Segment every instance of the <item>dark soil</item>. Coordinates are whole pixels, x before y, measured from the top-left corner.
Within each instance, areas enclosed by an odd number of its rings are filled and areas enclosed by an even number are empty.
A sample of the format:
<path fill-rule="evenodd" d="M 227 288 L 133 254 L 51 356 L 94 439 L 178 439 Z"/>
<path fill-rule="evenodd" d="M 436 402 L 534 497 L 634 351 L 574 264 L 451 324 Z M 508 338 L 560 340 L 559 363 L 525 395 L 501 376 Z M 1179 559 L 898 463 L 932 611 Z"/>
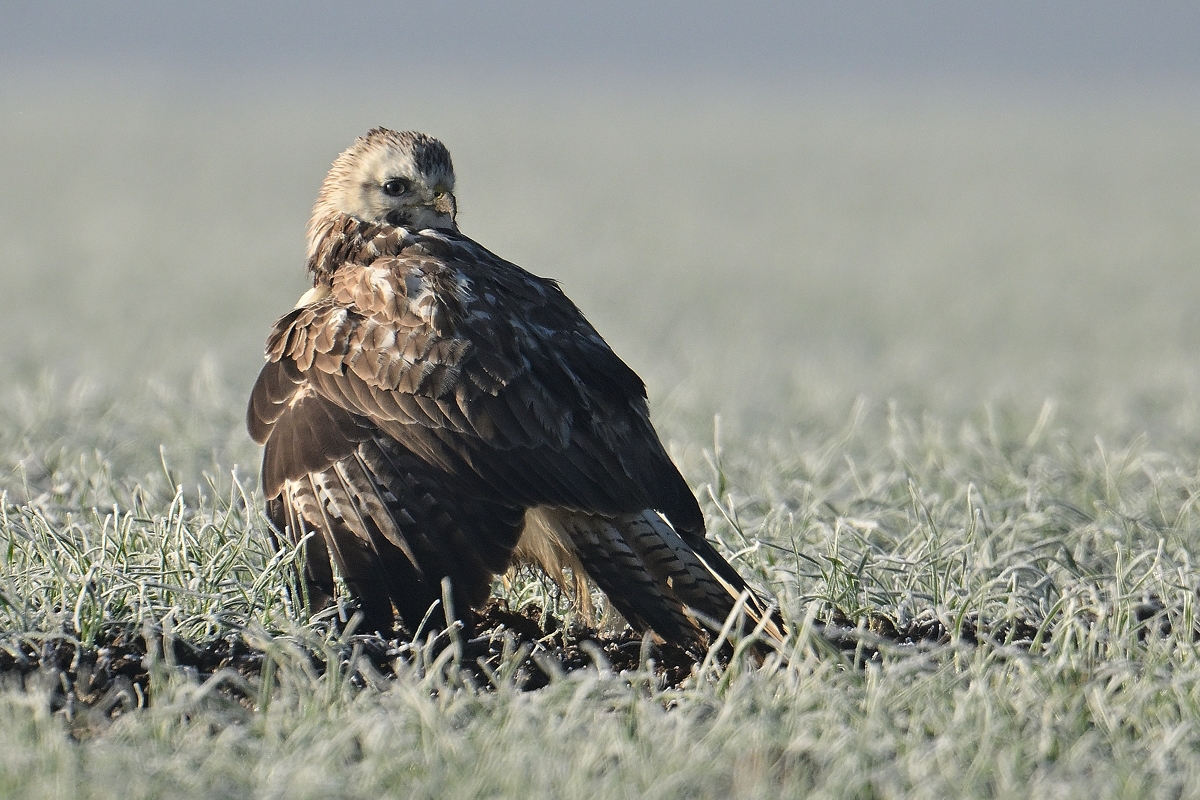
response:
<path fill-rule="evenodd" d="M 143 635 L 115 628 L 92 647 L 81 646 L 71 634 L 0 641 L 0 679 L 49 691 L 52 708 L 71 717 L 81 714 L 109 719 L 125 711 L 151 702 L 151 670 L 155 664 L 186 670 L 202 681 L 222 671 L 233 679 L 223 682 L 221 695 L 252 708 L 254 687 L 262 675 L 265 654 L 237 634 L 196 644 L 173 639 L 170 652 L 160 656 L 161 640 L 151 642 L 150 650 Z M 670 644 L 652 642 L 628 628 L 612 634 L 580 625 L 567 626 L 535 606 L 516 611 L 495 600 L 480 614 L 477 637 L 456 642 L 444 632 L 425 649 L 435 653 L 449 646 L 461 647 L 460 676 L 481 689 L 505 680 L 527 691 L 542 688 L 557 676 L 595 665 L 617 674 L 635 671 L 645 666 L 653 670 L 660 687 L 678 686 L 693 673 L 695 658 Z M 824 642 L 855 664 L 879 659 L 890 649 L 950 644 L 952 633 L 936 620 L 919 620 L 903 625 L 881 614 L 867 615 L 854 622 L 835 610 L 816 628 Z M 331 656 L 340 660 L 342 670 L 356 664 L 352 679 L 361 685 L 393 675 L 396 660 L 411 662 L 421 656 L 414 645 L 373 635 L 354 635 L 333 652 L 308 652 L 309 660 L 318 671 L 324 671 Z M 1037 633 L 1037 625 L 1021 622 L 983 633 L 972 623 L 964 623 L 960 642 L 1028 646 Z M 518 647 L 523 654 L 516 669 L 500 677 L 497 672 L 505 659 L 506 645 L 510 654 Z"/>

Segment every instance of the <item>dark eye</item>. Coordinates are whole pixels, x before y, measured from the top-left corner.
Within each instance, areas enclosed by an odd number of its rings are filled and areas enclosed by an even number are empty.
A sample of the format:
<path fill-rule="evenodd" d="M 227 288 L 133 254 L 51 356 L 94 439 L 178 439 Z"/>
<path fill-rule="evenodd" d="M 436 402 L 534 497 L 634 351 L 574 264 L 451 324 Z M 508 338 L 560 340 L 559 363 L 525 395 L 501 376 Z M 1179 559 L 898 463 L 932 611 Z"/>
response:
<path fill-rule="evenodd" d="M 397 178 L 391 178 L 382 185 L 382 190 L 386 195 L 394 197 L 404 194 L 409 188 L 409 182 L 403 179 Z"/>

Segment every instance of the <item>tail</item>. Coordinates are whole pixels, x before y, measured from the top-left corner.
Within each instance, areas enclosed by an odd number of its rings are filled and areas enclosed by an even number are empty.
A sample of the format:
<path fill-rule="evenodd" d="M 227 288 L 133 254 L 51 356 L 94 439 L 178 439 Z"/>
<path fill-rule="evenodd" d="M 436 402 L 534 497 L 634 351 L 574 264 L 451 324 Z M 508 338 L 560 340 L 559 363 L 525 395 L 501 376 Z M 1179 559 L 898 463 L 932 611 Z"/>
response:
<path fill-rule="evenodd" d="M 751 625 L 777 646 L 782 645 L 787 634 L 779 612 L 756 593 L 706 541 L 703 553 L 689 545 L 662 516 L 652 510 L 620 515 L 598 515 L 560 508 L 540 507 L 527 512 L 526 525 L 517 553 L 542 566 L 554 579 L 560 580 L 562 562 L 577 564 L 636 629 L 651 629 L 665 640 L 701 656 L 712 641 L 711 630 L 722 625 L 745 596 L 742 608 Z M 549 559 L 538 554 L 547 552 L 566 553 L 572 557 Z"/>

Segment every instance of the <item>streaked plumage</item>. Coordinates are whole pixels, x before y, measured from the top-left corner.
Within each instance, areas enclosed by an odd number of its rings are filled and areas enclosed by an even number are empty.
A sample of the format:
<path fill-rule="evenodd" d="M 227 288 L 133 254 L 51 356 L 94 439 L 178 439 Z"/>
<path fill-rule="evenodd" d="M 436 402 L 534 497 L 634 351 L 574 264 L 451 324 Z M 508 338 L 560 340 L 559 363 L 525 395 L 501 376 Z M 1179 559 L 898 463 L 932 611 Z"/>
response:
<path fill-rule="evenodd" d="M 275 326 L 267 342 L 267 361 L 251 394 L 247 423 L 253 439 L 264 444 L 263 484 L 269 516 L 280 533 L 294 542 L 309 532 L 305 578 L 315 604 L 334 594 L 333 563 L 365 611 L 368 627 L 390 631 L 396 611 L 411 632 L 441 596 L 441 579 L 450 577 L 457 613 L 466 620 L 488 597 L 492 578 L 518 560 L 536 561 L 562 581 L 564 566 L 583 570 L 631 624 L 696 651 L 708 638 L 693 612 L 722 621 L 747 585 L 704 538 L 704 520 L 693 494 L 669 458 L 650 423 L 643 382 L 615 354 L 552 280 L 539 278 L 496 256 L 457 231 L 451 159 L 443 144 L 421 134 L 374 129 L 339 156 L 322 186 L 309 227 L 308 265 L 315 285 Z M 761 617 L 767 609 L 754 595 L 751 615 Z"/>

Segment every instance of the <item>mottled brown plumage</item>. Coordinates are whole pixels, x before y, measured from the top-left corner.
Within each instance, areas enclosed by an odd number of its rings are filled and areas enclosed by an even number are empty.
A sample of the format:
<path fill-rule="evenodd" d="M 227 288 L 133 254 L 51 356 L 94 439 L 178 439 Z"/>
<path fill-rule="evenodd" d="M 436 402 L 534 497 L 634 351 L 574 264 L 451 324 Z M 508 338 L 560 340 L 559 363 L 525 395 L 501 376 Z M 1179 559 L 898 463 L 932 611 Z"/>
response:
<path fill-rule="evenodd" d="M 694 496 L 663 448 L 649 420 L 644 383 L 614 353 L 558 286 L 492 254 L 456 230 L 451 159 L 442 144 L 424 135 L 375 129 L 337 158 L 321 190 L 309 228 L 309 267 L 315 287 L 275 325 L 267 344 L 267 360 L 251 395 L 247 423 L 253 439 L 265 445 L 262 480 L 270 517 L 280 534 L 295 542 L 308 533 L 305 581 L 318 605 L 334 594 L 333 563 L 361 603 L 369 626 L 386 632 L 394 626 L 394 607 L 411 633 L 442 594 L 441 579 L 450 578 L 457 614 L 466 620 L 488 597 L 491 579 L 518 559 L 536 560 L 564 581 L 563 565 L 586 572 L 630 623 L 697 651 L 708 637 L 696 614 L 723 621 L 747 585 L 704 538 L 704 520 Z M 751 598 L 752 617 L 769 613 L 756 595 Z"/>

